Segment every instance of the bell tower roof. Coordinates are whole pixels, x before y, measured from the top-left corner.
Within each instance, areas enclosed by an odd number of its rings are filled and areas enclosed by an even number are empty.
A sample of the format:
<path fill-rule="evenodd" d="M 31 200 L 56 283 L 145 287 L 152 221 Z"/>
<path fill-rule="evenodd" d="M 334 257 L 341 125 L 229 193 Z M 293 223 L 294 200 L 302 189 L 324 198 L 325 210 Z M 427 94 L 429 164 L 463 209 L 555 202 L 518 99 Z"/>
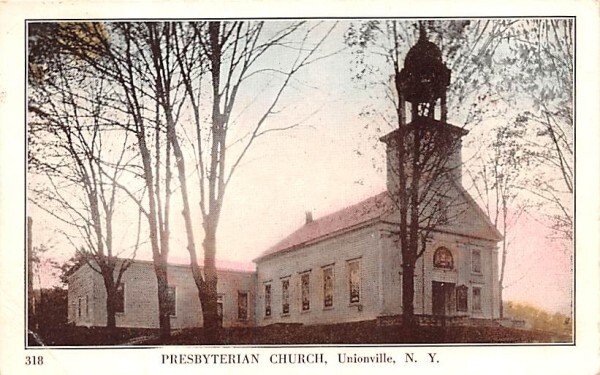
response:
<path fill-rule="evenodd" d="M 429 103 L 443 97 L 450 82 L 451 71 L 445 64 L 442 59 L 442 54 L 440 48 L 434 43 L 428 40 L 426 34 L 424 26 L 420 22 L 420 34 L 417 42 L 408 52 L 404 61 L 404 67 L 398 76 L 406 101 L 414 104 Z"/>
<path fill-rule="evenodd" d="M 405 126 L 407 132 L 419 129 L 446 133 L 455 137 L 461 137 L 467 135 L 469 131 L 461 127 L 427 117 L 419 117 Z M 400 131 L 399 129 L 395 129 L 395 130 L 379 138 L 379 140 L 387 144 L 390 144 L 396 140 Z"/>

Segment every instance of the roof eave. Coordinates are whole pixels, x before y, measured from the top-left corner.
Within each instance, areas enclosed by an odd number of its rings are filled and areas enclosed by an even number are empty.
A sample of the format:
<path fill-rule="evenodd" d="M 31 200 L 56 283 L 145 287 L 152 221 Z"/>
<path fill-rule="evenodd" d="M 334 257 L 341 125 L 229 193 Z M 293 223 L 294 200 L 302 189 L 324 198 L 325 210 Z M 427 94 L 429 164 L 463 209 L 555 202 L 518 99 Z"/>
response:
<path fill-rule="evenodd" d="M 336 231 L 309 240 L 271 253 L 262 255 L 252 260 L 252 262 L 257 263 L 272 257 L 293 251 L 300 248 L 312 245 L 316 243 L 321 242 L 364 227 L 383 221 L 381 217 L 379 216 Z"/>

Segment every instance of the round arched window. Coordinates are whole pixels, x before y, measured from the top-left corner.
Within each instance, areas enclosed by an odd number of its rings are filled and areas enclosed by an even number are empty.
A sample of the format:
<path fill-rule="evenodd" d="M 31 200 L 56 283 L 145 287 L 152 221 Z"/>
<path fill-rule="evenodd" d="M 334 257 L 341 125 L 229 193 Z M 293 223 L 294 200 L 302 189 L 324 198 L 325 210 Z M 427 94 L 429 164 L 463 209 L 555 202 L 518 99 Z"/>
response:
<path fill-rule="evenodd" d="M 452 254 L 450 250 L 444 247 L 440 247 L 435 251 L 433 260 L 434 266 L 438 268 L 453 269 L 453 259 Z"/>

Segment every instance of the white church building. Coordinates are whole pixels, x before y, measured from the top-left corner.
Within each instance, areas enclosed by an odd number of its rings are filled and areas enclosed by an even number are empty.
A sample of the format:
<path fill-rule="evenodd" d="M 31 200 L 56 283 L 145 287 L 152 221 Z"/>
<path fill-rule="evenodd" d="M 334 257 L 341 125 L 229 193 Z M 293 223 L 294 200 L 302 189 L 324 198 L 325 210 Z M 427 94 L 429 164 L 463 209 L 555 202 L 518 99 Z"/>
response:
<path fill-rule="evenodd" d="M 314 219 L 307 212 L 305 224 L 254 259 L 257 269 L 253 272 L 220 271 L 217 289 L 223 326 L 261 326 L 278 323 L 324 324 L 379 319 L 394 319 L 402 315 L 402 257 L 398 238 L 398 216 L 392 193 L 397 183 L 393 170 L 396 162 L 396 130 L 381 139 L 387 146 L 388 177 L 386 191 L 323 217 Z M 421 319 L 437 317 L 467 320 L 499 318 L 498 243 L 503 237 L 461 184 L 461 152 L 459 141 L 448 156 L 448 162 L 454 169 L 454 181 L 444 195 L 461 207 L 449 221 L 435 227 L 428 236 L 425 251 L 416 261 L 414 280 L 414 313 Z M 405 91 L 400 100 L 403 106 L 405 100 L 413 105 L 412 121 L 404 126 L 408 129 L 426 128 L 448 133 L 460 139 L 467 131 L 446 122 L 445 95 L 450 73 L 442 62 L 440 50 L 422 36 L 406 57 L 402 78 Z M 156 281 L 151 263 L 136 261 L 124 274 L 118 300 L 117 326 L 158 328 L 158 304 L 156 296 Z M 105 301 L 106 297 L 101 276 L 84 265 L 69 277 L 69 321 L 77 325 L 101 326 L 106 323 Z M 172 327 L 177 328 L 202 326 L 202 316 L 197 291 L 188 266 L 170 266 L 168 270 L 172 308 Z M 432 108 L 428 116 L 419 116 L 416 110 L 422 101 L 420 94 L 427 91 Z M 431 84 L 431 80 L 420 79 L 431 73 L 434 80 L 433 86 L 415 90 L 415 86 Z M 434 119 L 434 103 L 441 104 L 440 119 Z"/>

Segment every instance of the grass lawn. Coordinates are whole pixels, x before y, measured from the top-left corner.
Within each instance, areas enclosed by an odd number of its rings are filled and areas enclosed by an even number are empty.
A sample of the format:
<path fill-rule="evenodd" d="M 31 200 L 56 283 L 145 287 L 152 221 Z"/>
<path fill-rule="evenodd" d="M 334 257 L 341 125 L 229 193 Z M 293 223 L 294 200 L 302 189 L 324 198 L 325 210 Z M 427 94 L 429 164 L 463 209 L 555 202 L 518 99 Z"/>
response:
<path fill-rule="evenodd" d="M 522 330 L 497 326 L 485 327 L 418 327 L 412 336 L 400 325 L 378 325 L 376 321 L 364 321 L 362 322 L 305 326 L 298 324 L 276 324 L 262 327 L 242 328 L 225 328 L 221 330 L 217 342 L 205 342 L 202 328 L 186 329 L 174 332 L 171 338 L 165 342 L 158 339 L 158 331 L 145 329 L 118 329 L 115 335 L 109 335 L 105 328 L 92 328 L 68 326 L 49 331 L 41 335 L 44 345 L 59 346 L 133 345 L 204 345 L 208 344 L 225 345 L 314 344 L 384 344 L 423 343 L 570 343 L 571 337 L 546 332 Z M 30 345 L 35 345 L 30 338 Z"/>

